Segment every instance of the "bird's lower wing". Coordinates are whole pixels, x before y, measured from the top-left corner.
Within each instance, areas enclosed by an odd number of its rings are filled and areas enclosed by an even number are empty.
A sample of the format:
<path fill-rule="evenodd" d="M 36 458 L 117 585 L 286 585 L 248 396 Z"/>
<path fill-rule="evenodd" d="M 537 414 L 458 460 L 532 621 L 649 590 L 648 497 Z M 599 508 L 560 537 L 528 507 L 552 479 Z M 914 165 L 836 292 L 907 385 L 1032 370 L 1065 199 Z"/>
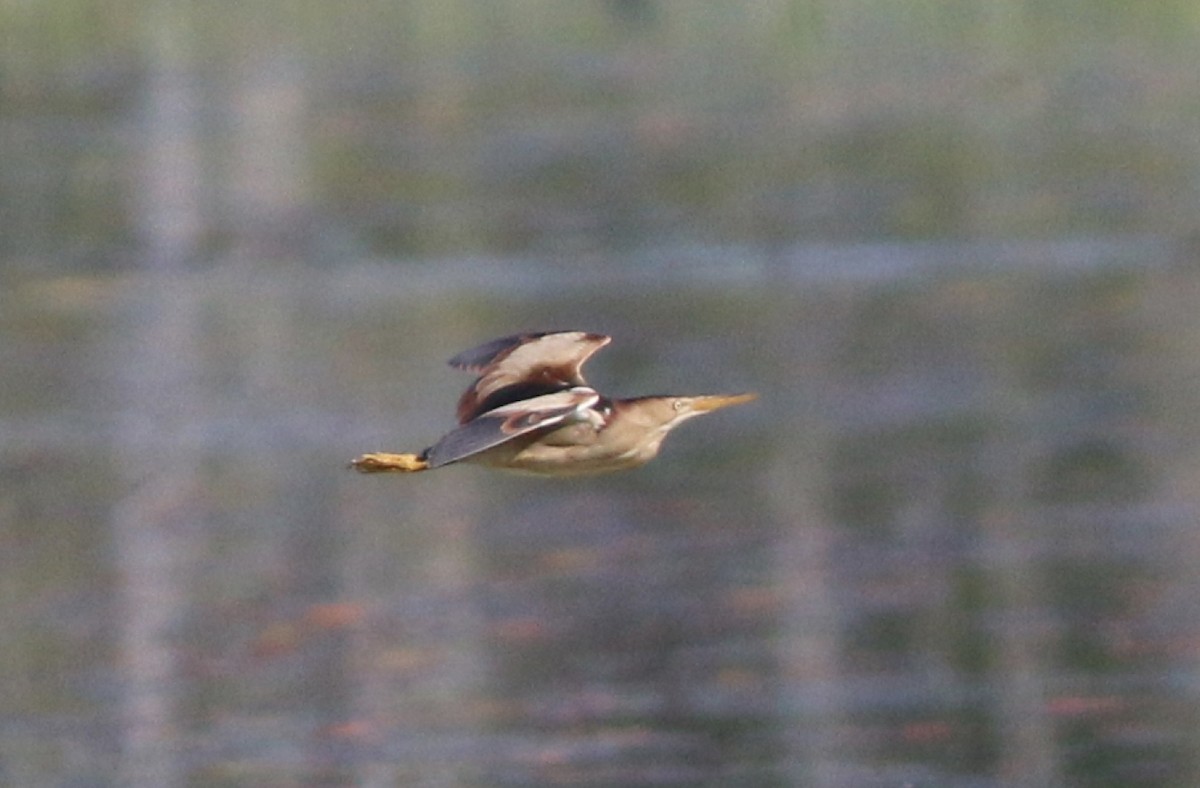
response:
<path fill-rule="evenodd" d="M 443 437 L 439 442 L 427 450 L 424 457 L 431 469 L 460 461 L 525 435 L 574 420 L 600 400 L 596 392 L 586 387 L 577 387 L 509 404 L 484 413 Z"/>

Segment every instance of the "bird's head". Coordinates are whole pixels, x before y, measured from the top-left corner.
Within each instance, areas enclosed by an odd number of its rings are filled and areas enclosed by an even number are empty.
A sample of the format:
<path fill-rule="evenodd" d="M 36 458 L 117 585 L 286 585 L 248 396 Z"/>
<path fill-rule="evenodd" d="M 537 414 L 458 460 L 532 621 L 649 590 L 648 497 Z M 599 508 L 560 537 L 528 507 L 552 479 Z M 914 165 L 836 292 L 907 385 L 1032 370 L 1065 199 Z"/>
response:
<path fill-rule="evenodd" d="M 757 398 L 757 394 L 748 393 L 735 395 L 713 395 L 681 396 L 671 395 L 639 397 L 621 402 L 619 421 L 625 422 L 627 429 L 644 432 L 647 441 L 657 443 L 676 426 L 694 417 L 727 407 L 752 401 Z"/>

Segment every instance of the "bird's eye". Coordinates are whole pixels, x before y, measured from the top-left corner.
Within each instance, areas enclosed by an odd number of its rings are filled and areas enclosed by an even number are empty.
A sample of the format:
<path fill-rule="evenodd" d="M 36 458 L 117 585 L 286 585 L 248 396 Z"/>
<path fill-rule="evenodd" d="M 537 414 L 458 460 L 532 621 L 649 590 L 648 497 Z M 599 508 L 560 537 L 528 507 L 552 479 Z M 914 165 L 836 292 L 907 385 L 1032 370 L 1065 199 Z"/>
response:
<path fill-rule="evenodd" d="M 675 411 L 678 411 L 682 410 L 685 404 L 682 399 L 676 399 L 672 401 L 672 406 Z"/>

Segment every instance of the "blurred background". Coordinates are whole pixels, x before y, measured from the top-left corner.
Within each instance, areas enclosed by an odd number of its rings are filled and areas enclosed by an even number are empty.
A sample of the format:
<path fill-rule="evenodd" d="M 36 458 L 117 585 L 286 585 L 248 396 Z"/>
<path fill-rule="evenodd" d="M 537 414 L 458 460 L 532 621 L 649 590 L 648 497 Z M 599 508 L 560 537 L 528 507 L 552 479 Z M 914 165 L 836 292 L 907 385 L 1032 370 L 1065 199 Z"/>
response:
<path fill-rule="evenodd" d="M 1108 786 L 1200 784 L 1200 463 L 1197 422 L 1200 327 L 1200 10 L 1194 2 L 790 0 L 685 4 L 655 0 L 203 3 L 180 0 L 0 0 L 0 785 L 21 786 Z M 761 392 L 760 402 L 694 422 L 671 438 L 657 463 L 619 476 L 545 482 L 457 467 L 415 477 L 357 477 L 344 464 L 364 450 L 420 450 L 452 424 L 452 403 L 469 378 L 442 363 L 457 351 L 515 331 L 561 327 L 613 333 L 617 340 L 588 366 L 590 380 L 609 394 Z"/>

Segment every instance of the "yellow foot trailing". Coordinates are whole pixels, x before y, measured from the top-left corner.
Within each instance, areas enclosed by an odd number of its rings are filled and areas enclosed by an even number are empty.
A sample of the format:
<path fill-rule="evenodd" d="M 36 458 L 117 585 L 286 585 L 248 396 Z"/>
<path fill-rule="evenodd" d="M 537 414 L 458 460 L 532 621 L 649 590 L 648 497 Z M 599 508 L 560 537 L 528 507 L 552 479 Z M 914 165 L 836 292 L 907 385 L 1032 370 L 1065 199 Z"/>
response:
<path fill-rule="evenodd" d="M 402 454 L 382 453 L 370 453 L 359 456 L 351 462 L 350 466 L 361 473 L 372 473 L 395 472 L 409 473 L 423 471 L 428 469 L 428 463 L 417 455 L 409 453 Z"/>

